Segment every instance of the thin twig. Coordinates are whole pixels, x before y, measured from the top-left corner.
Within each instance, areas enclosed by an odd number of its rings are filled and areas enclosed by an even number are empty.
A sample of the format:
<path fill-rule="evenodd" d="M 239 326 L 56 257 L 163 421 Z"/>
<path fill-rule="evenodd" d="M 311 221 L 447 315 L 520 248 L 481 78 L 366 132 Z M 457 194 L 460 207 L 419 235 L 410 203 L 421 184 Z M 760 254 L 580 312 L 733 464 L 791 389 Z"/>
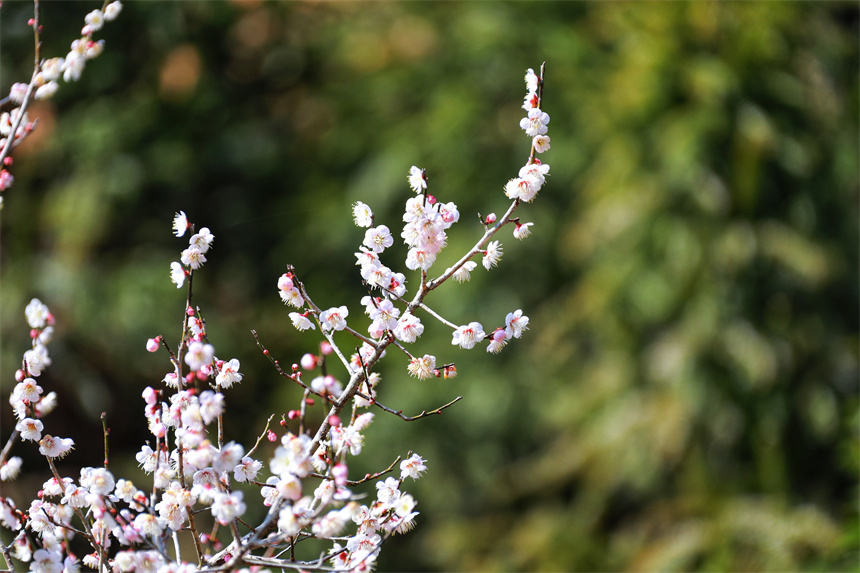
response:
<path fill-rule="evenodd" d="M 109 463 L 109 445 L 108 436 L 110 431 L 106 424 L 106 412 L 102 412 L 100 418 L 102 422 L 103 429 L 104 443 L 104 466 L 107 470 Z"/>
<path fill-rule="evenodd" d="M 251 449 L 246 455 L 249 456 L 253 455 L 263 438 L 267 436 L 268 432 L 269 425 L 271 421 L 275 414 L 271 414 L 267 420 L 266 424 L 263 431 L 256 441 L 254 445 Z"/>

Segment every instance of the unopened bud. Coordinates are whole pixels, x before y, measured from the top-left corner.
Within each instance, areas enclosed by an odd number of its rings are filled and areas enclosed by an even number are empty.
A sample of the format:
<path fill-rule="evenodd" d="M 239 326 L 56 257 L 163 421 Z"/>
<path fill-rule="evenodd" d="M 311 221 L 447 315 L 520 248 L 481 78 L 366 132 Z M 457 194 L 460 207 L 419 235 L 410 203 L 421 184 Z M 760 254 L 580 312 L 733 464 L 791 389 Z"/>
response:
<path fill-rule="evenodd" d="M 306 370 L 310 370 L 316 367 L 317 360 L 316 356 L 310 353 L 306 353 L 301 359 L 301 364 L 302 368 Z"/>
<path fill-rule="evenodd" d="M 485 219 L 485 225 L 491 225 L 495 223 L 497 219 L 495 213 L 490 213 L 492 214 L 487 215 Z"/>

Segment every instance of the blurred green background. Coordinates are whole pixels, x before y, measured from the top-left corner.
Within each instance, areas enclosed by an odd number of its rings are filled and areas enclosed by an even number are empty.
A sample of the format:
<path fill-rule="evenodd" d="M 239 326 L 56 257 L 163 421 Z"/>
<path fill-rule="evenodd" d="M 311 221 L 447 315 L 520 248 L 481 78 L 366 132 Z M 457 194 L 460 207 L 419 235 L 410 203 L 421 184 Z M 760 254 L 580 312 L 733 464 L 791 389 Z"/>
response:
<path fill-rule="evenodd" d="M 102 463 L 100 413 L 108 411 L 114 472 L 135 472 L 134 454 L 147 437 L 140 392 L 169 371 L 165 356 L 145 353 L 145 339 L 163 333 L 175 348 L 185 296 L 168 281 L 169 265 L 187 243 L 169 233 L 173 212 L 182 210 L 217 236 L 208 263 L 195 277 L 195 295 L 220 358 L 240 358 L 245 380 L 228 394 L 227 437 L 250 443 L 268 415 L 293 409 L 300 394 L 276 375 L 254 345 L 251 328 L 285 365 L 317 347 L 319 334 L 298 335 L 277 295 L 276 280 L 290 262 L 321 307 L 348 304 L 352 324 L 362 330 L 360 279 L 353 255 L 364 234 L 351 223 L 350 204 L 359 199 L 374 207 L 378 222 L 399 230 L 410 165 L 426 167 L 433 195 L 457 203 L 462 214 L 436 267 L 443 270 L 480 236 L 475 213 L 505 210 L 502 188 L 528 157 L 528 141 L 519 128 L 525 69 L 547 61 L 543 109 L 551 115 L 550 178 L 536 201 L 517 212 L 536 226 L 522 244 L 503 232 L 503 263 L 489 273 L 478 267 L 470 284 L 444 286 L 427 302 L 455 324 L 478 320 L 491 329 L 518 307 L 531 317 L 529 332 L 497 356 L 452 347 L 448 330 L 430 321 L 417 349 L 459 365 L 455 379 L 419 382 L 407 376 L 401 355 L 385 360 L 379 401 L 413 414 L 465 396 L 443 415 L 408 424 L 379 412 L 354 471 L 376 471 L 412 449 L 428 459 L 429 473 L 412 487 L 421 511 L 415 532 L 391 540 L 382 551 L 381 570 L 472 571 L 856 571 L 860 562 L 858 516 L 858 314 L 858 6 L 856 2 L 317 2 L 127 2 L 121 16 L 99 34 L 108 44 L 77 84 L 63 85 L 55 100 L 33 107 L 40 128 L 15 156 L 16 185 L 5 193 L 0 250 L 3 403 L 28 340 L 22 308 L 36 295 L 58 316 L 52 366 L 39 382 L 61 395 L 62 407 L 45 421 L 47 430 L 78 442 L 61 472 L 77 477 L 76 467 Z M 0 88 L 30 77 L 32 4 L 6 1 L 0 10 Z M 41 2 L 45 56 L 63 56 L 95 2 Z M 5 495 L 24 495 L 46 477 L 36 454 L 18 446 L 28 474 L 3 487 Z M 406 250 L 399 244 L 386 260 L 399 271 Z M 6 405 L 0 427 L 6 437 L 15 423 Z"/>

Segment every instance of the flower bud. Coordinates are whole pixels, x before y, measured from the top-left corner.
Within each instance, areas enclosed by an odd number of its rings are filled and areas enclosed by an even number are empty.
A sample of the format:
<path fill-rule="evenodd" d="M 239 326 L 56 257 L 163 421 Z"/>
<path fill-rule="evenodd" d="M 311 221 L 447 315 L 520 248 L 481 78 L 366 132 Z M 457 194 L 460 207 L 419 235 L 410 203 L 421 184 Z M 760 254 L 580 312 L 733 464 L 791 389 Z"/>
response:
<path fill-rule="evenodd" d="M 316 367 L 317 359 L 314 355 L 310 353 L 306 353 L 301 359 L 301 367 L 306 370 L 310 370 Z"/>

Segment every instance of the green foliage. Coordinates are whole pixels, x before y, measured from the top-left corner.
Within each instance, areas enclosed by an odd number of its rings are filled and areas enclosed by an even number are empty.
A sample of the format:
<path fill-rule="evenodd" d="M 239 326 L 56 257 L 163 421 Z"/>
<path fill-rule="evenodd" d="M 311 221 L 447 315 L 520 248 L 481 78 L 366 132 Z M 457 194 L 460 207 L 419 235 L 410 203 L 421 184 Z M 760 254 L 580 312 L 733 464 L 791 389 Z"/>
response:
<path fill-rule="evenodd" d="M 381 401 L 414 413 L 465 396 L 443 415 L 411 424 L 378 415 L 367 442 L 386 445 L 362 455 L 370 472 L 411 448 L 429 460 L 430 473 L 417 486 L 419 528 L 387 546 L 382 569 L 539 571 L 582 570 L 855 570 L 858 557 L 858 232 L 858 6 L 842 2 L 502 3 L 127 3 L 120 19 L 105 28 L 106 53 L 40 110 L 42 134 L 19 150 L 2 220 L 3 395 L 25 344 L 22 308 L 37 295 L 59 316 L 58 348 L 46 384 L 64 399 L 63 423 L 79 425 L 78 450 L 66 463 L 95 466 L 100 460 L 98 415 L 105 408 L 113 420 L 112 456 L 128 458 L 146 438 L 139 391 L 161 380 L 168 363 L 142 351 L 148 336 L 176 334 L 184 299 L 168 282 L 168 265 L 183 247 L 168 234 L 173 212 L 182 209 L 217 236 L 210 260 L 195 278 L 195 292 L 220 357 L 240 357 L 245 379 L 229 398 L 228 435 L 245 440 L 259 433 L 267 413 L 290 410 L 299 394 L 278 378 L 253 346 L 251 327 L 285 364 L 314 349 L 315 339 L 295 334 L 276 294 L 276 279 L 291 262 L 322 306 L 355 302 L 362 292 L 352 254 L 363 235 L 351 224 L 349 204 L 361 198 L 393 229 L 409 192 L 405 175 L 413 163 L 427 168 L 433 195 L 459 204 L 463 219 L 451 232 L 450 258 L 480 233 L 473 213 L 503 209 L 502 187 L 528 156 L 518 124 L 524 69 L 548 62 L 544 110 L 552 115 L 551 177 L 534 204 L 524 206 L 521 216 L 536 223 L 535 234 L 522 244 L 506 237 L 503 264 L 489 274 L 478 268 L 471 284 L 445 286 L 437 309 L 455 322 L 476 319 L 488 327 L 519 306 L 531 317 L 531 331 L 497 357 L 452 348 L 447 330 L 431 324 L 422 342 L 461 371 L 455 380 L 420 383 L 407 378 L 403 361 L 391 355 L 381 388 Z M 6 3 L 3 10 L 3 86 L 28 78 L 27 3 Z M 89 3 L 43 3 L 47 55 L 62 55 Z"/>

